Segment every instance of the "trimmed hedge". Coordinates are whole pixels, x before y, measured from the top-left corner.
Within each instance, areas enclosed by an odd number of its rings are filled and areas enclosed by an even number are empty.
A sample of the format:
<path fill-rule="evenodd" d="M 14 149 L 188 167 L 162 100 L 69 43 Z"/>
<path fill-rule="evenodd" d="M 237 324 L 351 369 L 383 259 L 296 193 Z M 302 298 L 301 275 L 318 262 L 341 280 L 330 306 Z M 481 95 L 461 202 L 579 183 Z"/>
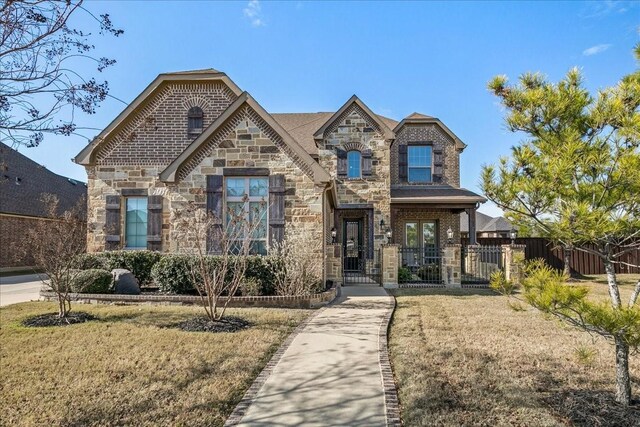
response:
<path fill-rule="evenodd" d="M 151 272 L 153 266 L 160 261 L 163 257 L 162 253 L 142 250 L 132 251 L 126 251 L 111 251 L 96 253 L 84 254 L 77 259 L 76 268 L 85 270 L 88 269 L 102 269 L 110 271 L 114 269 L 121 268 L 131 271 L 138 280 L 141 286 L 149 285 L 152 281 Z"/>
<path fill-rule="evenodd" d="M 113 277 L 110 272 L 103 269 L 94 269 L 96 268 L 79 271 L 70 284 L 70 288 L 72 292 L 81 293 L 94 293 L 98 294 L 105 293 L 112 293 Z"/>

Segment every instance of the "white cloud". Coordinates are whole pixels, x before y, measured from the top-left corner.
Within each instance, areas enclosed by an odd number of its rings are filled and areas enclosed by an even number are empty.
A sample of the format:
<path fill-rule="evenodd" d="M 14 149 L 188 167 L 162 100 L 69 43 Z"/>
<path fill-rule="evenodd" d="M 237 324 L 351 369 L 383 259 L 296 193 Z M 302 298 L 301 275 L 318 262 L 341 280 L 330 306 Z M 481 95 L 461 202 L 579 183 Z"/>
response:
<path fill-rule="evenodd" d="M 590 56 L 595 55 L 601 53 L 605 51 L 611 47 L 611 44 L 599 44 L 588 48 L 583 51 L 583 55 L 586 56 Z"/>
<path fill-rule="evenodd" d="M 253 26 L 257 27 L 266 25 L 265 24 L 264 20 L 261 15 L 261 6 L 259 0 L 250 0 L 247 5 L 243 10 L 244 15 L 248 18 Z"/>

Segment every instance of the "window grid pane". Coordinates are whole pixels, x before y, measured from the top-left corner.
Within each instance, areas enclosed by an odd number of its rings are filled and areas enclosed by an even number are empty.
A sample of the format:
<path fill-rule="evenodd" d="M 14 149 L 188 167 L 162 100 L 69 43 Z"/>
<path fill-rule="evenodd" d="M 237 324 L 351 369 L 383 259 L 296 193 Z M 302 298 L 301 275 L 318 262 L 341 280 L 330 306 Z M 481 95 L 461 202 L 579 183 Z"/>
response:
<path fill-rule="evenodd" d="M 126 198 L 126 204 L 125 227 L 125 246 L 128 248 L 146 248 L 147 244 L 147 221 L 148 217 L 147 206 L 147 197 L 137 197 L 135 198 Z"/>
<path fill-rule="evenodd" d="M 432 177 L 431 165 L 432 157 L 432 146 L 422 145 L 424 146 L 408 146 L 408 180 L 411 182 L 432 182 Z"/>
<path fill-rule="evenodd" d="M 268 178 L 244 178 L 226 178 L 226 202 L 228 231 L 239 239 L 231 250 L 236 252 L 240 251 L 243 245 L 243 241 L 248 238 L 250 243 L 250 254 L 267 255 L 268 219 Z M 236 226 L 246 228 L 233 228 L 229 223 L 232 212 L 236 216 L 240 215 L 249 221 L 243 221 Z M 248 237 L 250 228 L 253 224 L 257 226 Z"/>
<path fill-rule="evenodd" d="M 347 161 L 348 169 L 347 174 L 348 178 L 361 178 L 361 153 L 357 151 L 349 151 L 347 154 Z"/>

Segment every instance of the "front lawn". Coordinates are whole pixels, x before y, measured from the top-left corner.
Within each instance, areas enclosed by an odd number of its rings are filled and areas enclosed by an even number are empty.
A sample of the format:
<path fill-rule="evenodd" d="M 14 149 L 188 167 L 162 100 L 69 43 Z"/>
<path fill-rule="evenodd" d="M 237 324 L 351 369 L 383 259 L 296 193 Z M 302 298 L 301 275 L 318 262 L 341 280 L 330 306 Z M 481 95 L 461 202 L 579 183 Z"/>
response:
<path fill-rule="evenodd" d="M 397 307 L 392 323 L 389 342 L 391 359 L 397 382 L 403 421 L 406 426 L 435 425 L 457 426 L 464 425 L 509 425 L 546 426 L 565 425 L 640 426 L 640 356 L 631 355 L 630 365 L 636 406 L 627 410 L 614 403 L 615 365 L 613 346 L 600 337 L 593 339 L 587 334 L 546 318 L 534 309 L 528 308 L 523 312 L 516 312 L 508 307 L 506 298 L 484 290 L 407 289 L 396 291 Z M 591 287 L 595 298 L 607 298 L 607 289 L 602 277 L 593 277 L 579 283 Z M 627 301 L 638 275 L 621 276 L 623 301 Z"/>
<path fill-rule="evenodd" d="M 286 337 L 311 312 L 302 310 L 256 309 L 229 310 L 229 315 L 240 316 L 251 322 L 254 327 L 234 333 L 213 333 L 189 332 L 165 327 L 203 313 L 203 309 L 192 307 L 109 306 L 73 304 L 73 311 L 86 311 L 100 320 L 62 327 L 28 328 L 20 324 L 21 319 L 38 314 L 55 311 L 54 303 L 32 302 L 15 305 L 0 309 L 0 425 L 222 425 L 253 380 Z"/>

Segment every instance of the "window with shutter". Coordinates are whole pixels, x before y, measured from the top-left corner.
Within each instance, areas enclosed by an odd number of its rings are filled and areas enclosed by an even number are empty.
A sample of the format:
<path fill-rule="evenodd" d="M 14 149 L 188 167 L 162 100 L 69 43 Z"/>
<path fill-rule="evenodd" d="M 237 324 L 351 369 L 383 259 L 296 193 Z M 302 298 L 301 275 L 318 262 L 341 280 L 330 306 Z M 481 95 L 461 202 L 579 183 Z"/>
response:
<path fill-rule="evenodd" d="M 399 177 L 400 181 L 407 181 L 407 145 L 398 145 L 398 159 L 399 173 Z"/>
<path fill-rule="evenodd" d="M 338 148 L 337 150 L 336 148 L 337 164 L 337 175 L 342 178 L 347 177 L 347 152 L 344 150 Z"/>
<path fill-rule="evenodd" d="M 355 150 L 347 152 L 347 177 L 351 179 L 356 179 L 361 178 L 362 174 L 361 169 L 362 171 L 362 156 L 360 152 Z"/>
<path fill-rule="evenodd" d="M 130 249 L 147 249 L 148 211 L 148 202 L 147 197 L 127 197 L 125 204 L 126 208 L 125 221 L 125 248 Z"/>
<path fill-rule="evenodd" d="M 231 238 L 238 239 L 237 247 L 241 246 L 246 240 L 250 240 L 250 253 L 266 255 L 267 251 L 268 216 L 267 207 L 267 201 L 270 197 L 269 190 L 269 179 L 265 177 L 234 177 L 225 178 L 226 193 L 225 197 L 226 205 L 226 227 L 232 234 Z M 240 228 L 236 228 L 231 222 L 238 218 L 243 220 L 237 223 Z"/>
<path fill-rule="evenodd" d="M 105 238 L 105 250 L 116 250 L 120 248 L 120 235 L 121 229 L 120 225 L 121 221 L 121 204 L 119 195 L 108 195 L 106 198 L 106 207 L 105 230 L 106 235 Z"/>
<path fill-rule="evenodd" d="M 223 196 L 223 175 L 207 175 L 207 190 L 206 188 L 207 197 L 206 201 L 207 205 L 207 213 L 211 215 L 215 218 L 216 222 L 207 239 L 207 252 L 216 254 L 220 253 L 219 236 L 221 235 L 222 229 Z"/>
<path fill-rule="evenodd" d="M 362 151 L 362 174 L 364 177 L 368 177 L 372 175 L 372 150 L 368 149 Z"/>
<path fill-rule="evenodd" d="M 284 238 L 285 222 L 285 176 L 280 174 L 269 175 L 269 243 L 270 245 L 281 242 Z"/>
<path fill-rule="evenodd" d="M 163 199 L 161 195 L 153 195 L 148 197 L 148 204 L 147 208 L 148 214 L 147 241 L 147 249 L 154 251 L 161 251 L 162 247 L 162 207 Z"/>
<path fill-rule="evenodd" d="M 423 183 L 432 182 L 432 147 L 428 145 L 410 145 L 407 150 L 407 159 L 408 181 L 414 183 Z"/>

